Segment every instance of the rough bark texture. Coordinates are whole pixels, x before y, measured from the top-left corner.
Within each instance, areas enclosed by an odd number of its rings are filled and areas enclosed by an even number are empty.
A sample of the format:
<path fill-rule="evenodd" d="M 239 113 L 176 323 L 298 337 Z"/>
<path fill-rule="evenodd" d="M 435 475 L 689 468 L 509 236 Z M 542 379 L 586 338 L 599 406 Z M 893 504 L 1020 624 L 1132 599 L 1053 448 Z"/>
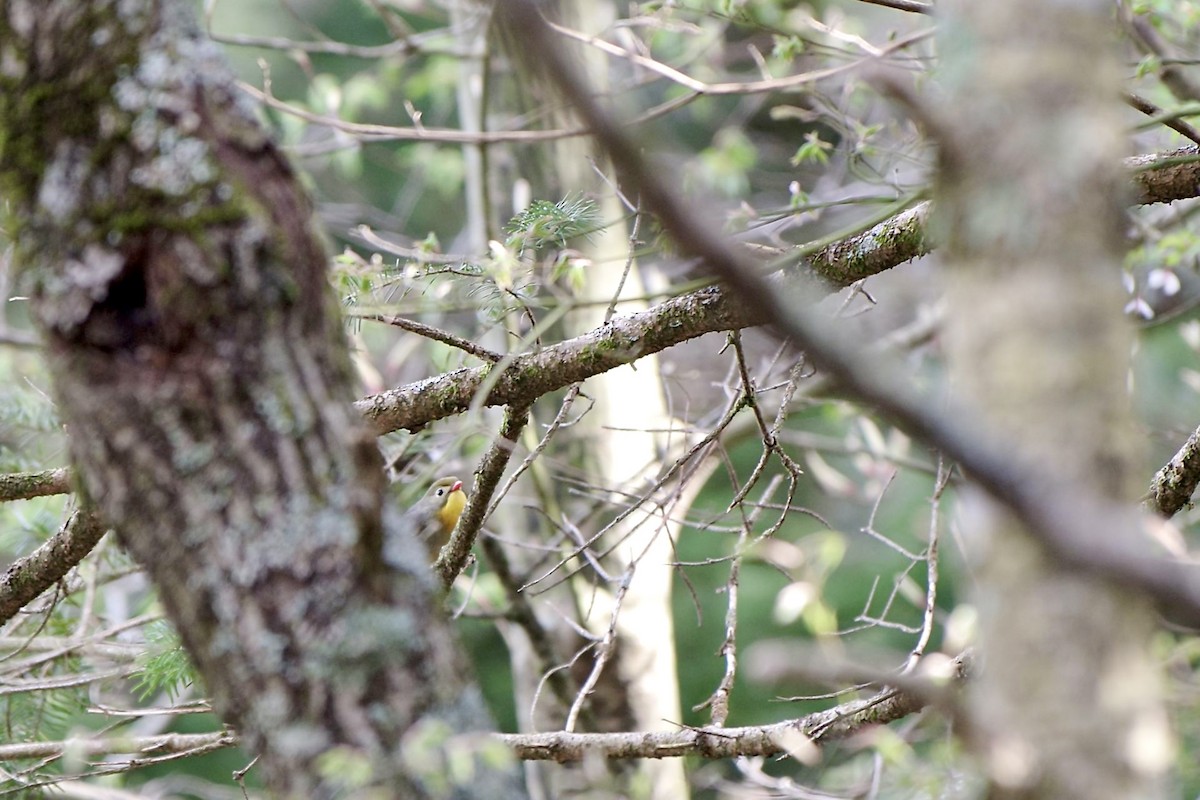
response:
<path fill-rule="evenodd" d="M 1172 517 L 1191 503 L 1191 498 L 1200 482 L 1200 428 L 1197 427 L 1167 464 L 1157 471 L 1151 482 L 1150 491 L 1146 505 L 1166 518 Z"/>
<path fill-rule="evenodd" d="M 451 735 L 488 725 L 444 620 L 420 549 L 383 505 L 383 477 L 376 447 L 351 406 L 351 367 L 324 271 L 325 257 L 309 227 L 310 206 L 286 165 L 241 99 L 214 46 L 200 36 L 178 2 L 27 1 L 0 2 L 0 180 L 40 326 L 81 484 L 157 584 L 221 714 L 242 731 L 272 788 L 289 797 L 347 796 L 373 786 L 373 797 L 508 796 L 510 771 L 491 772 L 479 759 L 473 778 L 447 768 L 472 745 Z"/>
<path fill-rule="evenodd" d="M 1132 499 L 1136 450 L 1125 384 L 1132 336 L 1120 313 L 1120 175 L 1114 168 L 1122 145 L 1115 108 L 1119 73 L 1109 51 L 1109 7 L 1103 3 L 1052 3 L 1012 0 L 1004 3 L 956 3 L 939 6 L 947 39 L 944 78 L 949 92 L 934 229 L 956 271 L 947 342 L 958 385 L 982 409 L 987 422 L 1009 441 L 1017 459 L 1105 497 Z M 995 798 L 1155 798 L 1171 755 L 1160 691 L 1147 645 L 1155 622 L 1144 600 L 1094 575 L 1084 575 L 1049 556 L 1018 524 L 989 506 L 967 518 L 981 561 L 977 603 L 984 665 L 971 689 L 971 729 Z"/>

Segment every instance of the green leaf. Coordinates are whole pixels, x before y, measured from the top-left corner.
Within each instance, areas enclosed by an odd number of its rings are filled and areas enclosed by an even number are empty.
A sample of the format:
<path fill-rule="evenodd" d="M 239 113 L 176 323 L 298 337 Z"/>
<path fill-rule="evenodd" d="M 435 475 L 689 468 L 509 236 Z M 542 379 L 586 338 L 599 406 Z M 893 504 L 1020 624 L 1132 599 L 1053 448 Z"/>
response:
<path fill-rule="evenodd" d="M 791 159 L 791 163 L 796 166 L 806 163 L 828 164 L 829 154 L 833 145 L 821 139 L 819 133 L 815 132 L 805 133 L 805 141 Z"/>

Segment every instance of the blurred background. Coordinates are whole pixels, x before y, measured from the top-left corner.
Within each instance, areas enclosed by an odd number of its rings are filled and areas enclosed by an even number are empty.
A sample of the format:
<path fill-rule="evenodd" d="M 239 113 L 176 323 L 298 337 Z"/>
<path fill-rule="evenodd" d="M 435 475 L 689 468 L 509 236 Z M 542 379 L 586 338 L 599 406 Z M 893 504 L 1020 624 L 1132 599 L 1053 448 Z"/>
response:
<path fill-rule="evenodd" d="M 485 528 L 491 543 L 447 599 L 502 730 L 640 730 L 709 724 L 766 725 L 872 695 L 863 674 L 887 675 L 921 654 L 958 655 L 970 640 L 973 610 L 961 603 L 971 581 L 954 504 L 960 473 L 865 409 L 840 398 L 836 386 L 765 329 L 706 335 L 540 400 L 509 469 L 513 480 Z M 694 263 L 679 256 L 598 155 L 568 107 L 513 59 L 524 44 L 491 28 L 484 5 L 454 0 L 210 0 L 196 9 L 310 190 L 365 396 L 482 362 L 453 344 L 455 336 L 503 355 L 543 349 L 708 283 Z M 911 110 L 880 94 L 871 72 L 885 68 L 922 92 L 936 94 L 937 56 L 930 16 L 863 2 L 562 2 L 546 7 L 600 97 L 620 113 L 672 185 L 719 229 L 767 262 L 796 262 L 818 245 L 861 232 L 926 198 L 934 154 Z M 0 631 L 0 741 L 63 741 L 85 730 L 141 734 L 219 730 L 149 584 L 110 537 L 67 580 Z M 1139 330 L 1130 386 L 1145 440 L 1145 485 L 1200 420 L 1197 201 L 1130 209 L 1125 313 Z M 673 797 L 946 797 L 976 782 L 941 717 L 916 715 L 887 730 L 826 747 L 821 758 L 653 765 L 640 785 L 617 776 L 607 796 L 646 796 L 630 786 L 675 786 Z M 831 294 L 817 309 L 835 332 L 885 353 L 924 386 L 940 387 L 941 268 L 934 253 Z M 221 749 L 129 770 L 120 758 L 0 762 L 0 792 L 17 795 L 49 781 L 70 797 L 258 797 L 250 755 Z M 0 276 L 0 472 L 13 473 L 66 466 L 66 447 L 8 249 Z M 1158 111 L 1127 109 L 1130 155 L 1179 148 L 1189 140 L 1160 119 L 1178 104 L 1163 81 L 1163 48 L 1182 65 L 1195 57 L 1200 13 L 1191 3 L 1151 0 L 1130 11 L 1158 36 L 1159 53 L 1126 26 L 1127 93 Z M 397 504 L 409 506 L 438 475 L 469 477 L 497 431 L 500 410 L 483 408 L 381 439 Z M 30 552 L 62 525 L 70 499 L 57 496 L 0 504 L 0 567 Z M 1160 651 L 1173 670 L 1175 725 L 1189 745 L 1196 731 L 1195 640 L 1163 630 Z M 535 779 L 553 797 L 572 781 L 549 765 Z M 1178 767 L 1181 793 L 1200 793 L 1200 775 L 1186 757 Z M 449 333 L 438 342 L 406 329 L 408 319 Z M 1198 513 L 1190 508 L 1176 520 L 1190 536 Z M 532 623 L 513 613 L 523 603 L 533 609 Z"/>

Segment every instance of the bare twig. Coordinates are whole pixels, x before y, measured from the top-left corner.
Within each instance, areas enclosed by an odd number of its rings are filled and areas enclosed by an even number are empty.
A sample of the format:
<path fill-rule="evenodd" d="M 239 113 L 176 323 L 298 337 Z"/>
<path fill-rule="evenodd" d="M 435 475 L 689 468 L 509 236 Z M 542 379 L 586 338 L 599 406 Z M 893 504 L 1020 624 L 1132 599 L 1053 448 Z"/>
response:
<path fill-rule="evenodd" d="M 763 755 L 767 756 L 786 752 L 785 743 L 797 732 L 820 744 L 840 739 L 867 727 L 902 718 L 924 707 L 939 696 L 940 686 L 908 677 L 900 682 L 904 689 L 888 689 L 872 697 L 843 704 L 799 718 L 765 726 L 686 728 L 674 732 L 572 733 L 565 732 L 497 735 L 522 760 L 574 761 L 592 755 L 610 758 L 657 758 L 695 755 L 710 758 Z M 238 736 L 229 730 L 203 734 L 169 734 L 161 736 L 96 738 L 22 744 L 0 745 L 0 761 L 13 761 L 61 758 L 68 750 L 93 758 L 124 753 L 154 754 L 191 753 L 239 745 Z M 967 675 L 968 661 L 962 657 L 954 660 L 954 680 L 960 681 Z M 148 758 L 130 764 L 147 762 Z"/>
<path fill-rule="evenodd" d="M 626 508 L 600 530 L 584 541 L 548 569 L 521 588 L 524 591 L 543 582 L 572 560 L 582 555 L 607 533 L 648 502 L 653 495 L 695 457 L 709 448 L 729 425 L 744 405 L 744 399 L 740 394 L 728 407 L 719 422 L 699 441 L 690 448 L 669 467 L 663 473 L 652 485 L 638 496 L 632 498 Z M 564 575 L 559 579 L 566 579 L 570 575 Z M 611 546 L 616 547 L 619 542 Z"/>
<path fill-rule="evenodd" d="M 730 570 L 725 589 L 727 603 L 724 623 L 725 634 L 719 653 L 725 660 L 725 668 L 720 682 L 709 698 L 692 709 L 697 711 L 708 705 L 711 709 L 710 720 L 713 727 L 723 727 L 729 714 L 729 700 L 737 673 L 737 629 L 741 563 L 747 540 L 754 520 L 743 513 L 740 530 L 730 558 Z M 763 495 L 764 500 L 773 493 L 778 483 L 777 479 L 769 484 Z"/>
<path fill-rule="evenodd" d="M 932 497 L 928 539 L 925 560 L 927 573 L 926 580 L 925 604 L 920 635 L 907 660 L 902 672 L 909 673 L 915 668 L 924 654 L 931 638 L 935 620 L 939 567 L 940 507 L 943 494 L 948 485 L 952 467 L 945 464 L 944 459 L 939 457 L 938 466 L 938 473 Z"/>
<path fill-rule="evenodd" d="M 31 742 L 0 745 L 0 761 L 17 761 L 60 757 L 70 752 L 81 757 L 99 758 L 117 754 L 138 753 L 191 753 L 199 748 L 214 745 L 229 747 L 239 744 L 237 736 L 227 731 L 209 733 L 193 734 L 167 734 L 155 736 L 94 738 L 77 738 L 61 741 Z"/>
<path fill-rule="evenodd" d="M 931 37 L 934 32 L 930 29 L 911 33 L 890 43 L 879 52 L 843 65 L 777 78 L 771 78 L 755 81 L 737 81 L 709 83 L 694 78 L 650 57 L 557 24 L 545 23 L 557 34 L 592 46 L 610 55 L 626 59 L 632 63 L 661 76 L 700 95 L 736 95 L 741 96 L 758 93 L 779 91 L 813 83 L 859 68 L 874 61 L 881 56 L 910 46 Z"/>
<path fill-rule="evenodd" d="M 1156 117 L 1163 114 L 1163 110 L 1148 100 L 1134 93 L 1126 93 L 1122 96 L 1126 104 L 1147 116 Z M 1200 131 L 1180 119 L 1173 117 L 1168 117 L 1161 120 L 1162 124 L 1194 142 L 1200 145 Z"/>
<path fill-rule="evenodd" d="M 461 350 L 482 360 L 494 363 L 500 361 L 503 356 L 474 342 L 441 329 L 398 316 L 370 313 L 355 316 L 360 319 L 381 322 L 447 345 Z"/>
<path fill-rule="evenodd" d="M 706 758 L 730 758 L 744 756 L 769 756 L 787 752 L 786 743 L 800 733 L 819 745 L 844 738 L 869 726 L 882 724 L 908 716 L 942 697 L 940 685 L 908 678 L 903 681 L 907 689 L 886 689 L 867 699 L 849 702 L 800 718 L 764 726 L 684 728 L 675 732 L 629 732 L 610 734 L 584 734 L 561 732 L 537 734 L 503 734 L 498 737 L 523 760 L 579 761 L 587 757 L 604 757 L 609 759 L 678 757 L 696 755 Z M 954 673 L 952 680 L 961 681 L 967 674 L 969 662 L 964 656 L 952 661 Z"/>
<path fill-rule="evenodd" d="M 923 2 L 918 2 L 918 0 L 859 0 L 862 2 L 908 12 L 930 15 L 935 14 L 935 8 L 931 3 Z"/>
<path fill-rule="evenodd" d="M 537 444 L 513 471 L 495 495 L 486 513 L 489 517 L 494 513 L 499 502 L 504 498 L 520 476 L 526 471 L 548 446 L 552 438 L 560 428 L 567 424 L 567 416 L 581 392 L 581 384 L 574 384 L 568 390 L 562 401 L 558 412 Z"/>
<path fill-rule="evenodd" d="M 480 543 L 484 558 L 504 589 L 509 603 L 507 617 L 520 627 L 528 637 L 541 669 L 545 670 L 541 683 L 548 685 L 556 698 L 564 706 L 569 705 L 574 691 L 569 670 L 554 666 L 557 658 L 555 646 L 548 632 L 537 617 L 526 593 L 520 592 L 520 581 L 515 575 L 505 550 L 496 539 L 485 535 Z"/>

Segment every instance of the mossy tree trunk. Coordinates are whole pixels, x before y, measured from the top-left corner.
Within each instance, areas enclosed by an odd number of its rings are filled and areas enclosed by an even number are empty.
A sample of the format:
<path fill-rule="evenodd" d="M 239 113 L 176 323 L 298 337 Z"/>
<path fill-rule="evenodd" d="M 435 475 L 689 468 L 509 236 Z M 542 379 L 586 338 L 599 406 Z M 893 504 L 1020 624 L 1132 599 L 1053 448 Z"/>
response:
<path fill-rule="evenodd" d="M 1110 48 L 1111 7 L 1101 2 L 1057 4 L 1012 0 L 1002 3 L 957 2 L 939 5 L 945 48 L 946 113 L 940 117 L 941 168 L 936 219 L 954 277 L 947 343 L 957 385 L 984 410 L 986 424 L 1012 446 L 1016 462 L 1034 465 L 1101 496 L 1133 500 L 1139 463 L 1126 385 L 1132 330 L 1121 314 L 1121 180 L 1116 168 L 1123 145 L 1116 107 L 1119 72 Z M 970 732 L 996 798 L 1151 798 L 1158 795 L 1171 752 L 1158 680 L 1148 647 L 1156 623 L 1147 602 L 1119 586 L 1069 569 L 1028 538 L 1020 525 L 992 507 L 963 518 L 980 560 L 975 603 L 980 613 L 982 668 L 970 691 Z"/>
<path fill-rule="evenodd" d="M 310 206 L 288 166 L 253 118 L 214 46 L 200 35 L 181 2 L 13 1 L 0 3 L 0 187 L 52 371 L 54 389 L 82 487 L 152 576 L 222 716 L 241 731 L 269 786 L 284 796 L 309 798 L 343 796 L 370 785 L 382 796 L 514 797 L 511 768 L 490 772 L 481 759 L 472 778 L 458 785 L 450 761 L 461 764 L 466 741 L 450 735 L 489 726 L 441 611 L 422 552 L 385 504 L 378 449 L 352 408 L 351 370 L 319 243 L 310 228 Z"/>

